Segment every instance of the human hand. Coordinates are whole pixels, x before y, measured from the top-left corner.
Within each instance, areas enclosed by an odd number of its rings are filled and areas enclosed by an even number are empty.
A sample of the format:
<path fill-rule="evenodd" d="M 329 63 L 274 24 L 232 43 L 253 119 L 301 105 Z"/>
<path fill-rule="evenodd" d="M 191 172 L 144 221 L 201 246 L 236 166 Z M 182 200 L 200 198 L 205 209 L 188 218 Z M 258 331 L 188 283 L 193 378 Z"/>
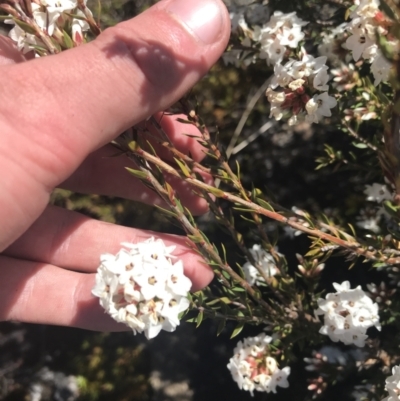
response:
<path fill-rule="evenodd" d="M 186 244 L 185 238 L 123 227 L 93 220 L 74 212 L 47 205 L 51 191 L 58 186 L 81 192 L 118 196 L 154 204 L 158 202 L 156 196 L 123 170 L 129 164 L 126 158 L 106 158 L 115 152 L 108 143 L 125 130 L 175 102 L 201 78 L 216 61 L 225 48 L 230 32 L 229 15 L 220 0 L 164 0 L 137 17 L 107 30 L 94 41 L 54 56 L 22 62 L 23 58 L 4 37 L 0 42 L 0 81 L 3 100 L 0 105 L 0 118 L 2 129 L 0 133 L 0 220 L 2 224 L 0 235 L 0 319 L 73 326 L 96 330 L 124 330 L 104 313 L 91 293 L 100 253 L 116 253 L 123 241 L 141 241 L 155 235 L 168 245 L 177 244 L 175 254 L 184 260 L 185 274 L 193 281 L 193 291 L 207 285 L 212 277 L 212 272 Z M 199 161 L 204 154 L 196 141 L 180 134 L 179 123 L 164 116 L 162 123 L 166 132 L 177 147 L 188 152 Z M 175 187 L 186 206 L 196 214 L 206 210 L 206 205 L 181 183 L 174 180 Z"/>

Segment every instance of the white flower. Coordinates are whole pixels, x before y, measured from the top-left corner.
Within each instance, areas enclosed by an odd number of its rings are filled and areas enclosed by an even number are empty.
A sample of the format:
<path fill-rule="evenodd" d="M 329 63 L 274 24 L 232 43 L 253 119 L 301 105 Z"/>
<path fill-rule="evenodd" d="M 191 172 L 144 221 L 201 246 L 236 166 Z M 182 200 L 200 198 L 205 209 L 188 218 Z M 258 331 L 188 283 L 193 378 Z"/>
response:
<path fill-rule="evenodd" d="M 83 32 L 89 31 L 90 27 L 88 23 L 85 19 L 81 19 L 73 18 L 72 20 L 72 24 L 71 28 L 72 32 L 72 38 L 75 44 L 79 44 L 83 43 Z M 80 10 L 77 10 L 74 14 L 80 17 L 85 18 L 86 18 L 85 14 Z M 86 7 L 87 12 L 91 15 L 91 11 L 87 8 Z"/>
<path fill-rule="evenodd" d="M 374 42 L 362 31 L 357 31 L 359 32 L 354 32 L 346 41 L 346 48 L 352 51 L 352 53 L 354 61 L 358 61 L 365 50 L 366 51 L 369 47 L 374 46 Z"/>
<path fill-rule="evenodd" d="M 232 32 L 236 31 L 239 27 L 245 31 L 249 30 L 248 26 L 245 20 L 245 17 L 243 11 L 241 12 L 231 11 L 229 15 L 230 15 L 231 23 L 231 28 Z"/>
<path fill-rule="evenodd" d="M 260 59 L 266 59 L 269 66 L 270 65 L 280 63 L 283 59 L 286 49 L 278 40 L 276 40 L 272 42 L 269 42 L 267 46 L 262 47 L 262 51 L 260 54 Z"/>
<path fill-rule="evenodd" d="M 327 83 L 330 79 L 326 69 L 322 69 L 318 71 L 318 73 L 314 76 L 313 80 L 313 84 L 314 88 L 320 91 L 328 91 L 329 87 Z"/>
<path fill-rule="evenodd" d="M 327 92 L 323 92 L 322 94 L 316 95 L 311 99 L 307 103 L 305 107 L 308 114 L 308 121 L 313 122 L 317 122 L 323 117 L 329 117 L 332 115 L 330 109 L 336 106 L 338 101 L 333 97 L 329 96 Z"/>
<path fill-rule="evenodd" d="M 388 81 L 390 71 L 392 67 L 392 64 L 385 58 L 380 50 L 378 50 L 371 64 L 371 71 L 374 77 L 374 85 L 377 86 L 380 82 L 384 81 Z"/>
<path fill-rule="evenodd" d="M 390 376 L 386 379 L 386 383 L 385 387 L 386 391 L 390 394 L 381 401 L 398 401 L 400 397 L 399 398 L 400 392 L 400 366 L 394 366 L 392 369 L 392 376 Z"/>
<path fill-rule="evenodd" d="M 249 250 L 254 259 L 256 263 L 264 272 L 267 277 L 271 277 L 277 274 L 279 271 L 273 258 L 271 254 L 262 249 L 260 245 L 256 244 Z M 251 285 L 262 283 L 264 280 L 255 266 L 248 261 L 242 267 L 245 274 L 246 281 Z"/>
<path fill-rule="evenodd" d="M 368 201 L 372 201 L 380 203 L 385 200 L 389 200 L 393 198 L 388 188 L 385 184 L 374 183 L 371 185 L 366 185 L 364 192 L 367 196 L 366 200 Z"/>
<path fill-rule="evenodd" d="M 327 60 L 327 56 L 323 56 L 315 58 L 312 56 L 306 53 L 304 49 L 302 51 L 303 55 L 301 60 L 297 61 L 293 61 L 290 71 L 291 76 L 296 79 L 300 78 L 309 77 L 313 75 L 318 73 L 322 69 L 326 69 L 328 68 L 325 64 Z"/>
<path fill-rule="evenodd" d="M 266 96 L 267 96 L 269 102 L 274 106 L 278 106 L 282 104 L 284 102 L 285 98 L 285 93 L 283 92 L 275 91 L 270 88 L 268 88 L 266 92 Z"/>
<path fill-rule="evenodd" d="M 238 343 L 234 350 L 234 355 L 227 366 L 231 373 L 234 380 L 238 384 L 239 388 L 250 392 L 253 396 L 253 391 L 270 392 L 276 393 L 276 386 L 287 388 L 289 385 L 287 378 L 290 373 L 290 367 L 286 367 L 279 369 L 277 362 L 270 354 L 269 348 L 269 344 L 272 340 L 272 338 L 263 333 L 255 337 L 248 337 Z"/>
<path fill-rule="evenodd" d="M 298 117 L 298 115 L 292 115 L 288 120 L 288 124 L 289 126 L 293 126 L 297 124 L 299 120 Z"/>
<path fill-rule="evenodd" d="M 375 233 L 379 233 L 381 229 L 379 225 L 383 217 L 388 216 L 387 212 L 385 211 L 383 207 L 378 208 L 374 207 L 367 207 L 360 210 L 360 215 L 356 217 L 357 219 L 356 225 L 361 228 Z"/>
<path fill-rule="evenodd" d="M 283 388 L 287 388 L 289 387 L 289 383 L 287 379 L 290 373 L 290 367 L 284 367 L 282 370 L 276 369 L 272 376 L 271 381 L 269 384 L 270 388 L 273 393 L 276 393 L 276 387 L 279 386 Z"/>
<path fill-rule="evenodd" d="M 305 82 L 305 80 L 303 79 L 297 79 L 289 83 L 288 87 L 293 91 L 295 91 L 302 87 Z"/>
<path fill-rule="evenodd" d="M 191 287 L 191 281 L 184 275 L 182 261 L 172 262 L 175 246 L 166 247 L 162 240 L 151 238 L 145 241 L 136 244 L 128 243 L 121 244 L 128 249 L 121 249 L 116 255 L 108 254 L 101 255 L 100 264 L 96 276 L 96 282 L 91 294 L 99 297 L 101 306 L 117 321 L 126 324 L 133 329 L 134 334 L 144 332 L 147 338 L 154 338 L 161 330 L 174 331 L 179 324 L 179 314 L 187 309 L 190 303 L 186 296 Z"/>
<path fill-rule="evenodd" d="M 271 106 L 270 113 L 270 117 L 274 117 L 277 121 L 281 120 L 283 116 L 283 110 L 279 107 L 275 106 Z"/>
<path fill-rule="evenodd" d="M 265 58 L 269 65 L 280 63 L 282 60 L 287 48 L 296 48 L 301 40 L 304 38 L 304 34 L 301 30 L 302 26 L 306 25 L 307 23 L 296 16 L 295 12 L 285 14 L 279 11 L 275 11 L 268 22 L 259 28 L 258 36 L 257 38 L 261 46 L 260 58 Z"/>
<path fill-rule="evenodd" d="M 324 315 L 324 325 L 320 328 L 320 333 L 329 336 L 332 341 L 336 342 L 340 341 L 346 344 L 354 344 L 359 347 L 363 347 L 367 338 L 366 331 L 369 327 L 375 326 L 379 331 L 381 327 L 379 322 L 378 305 L 371 300 L 359 286 L 351 290 L 349 281 L 346 281 L 341 284 L 332 283 L 337 292 L 327 294 L 326 298 L 317 300 L 319 308 L 315 311 L 316 315 Z"/>
<path fill-rule="evenodd" d="M 285 65 L 277 64 L 275 65 L 274 70 L 274 75 L 271 82 L 271 88 L 275 89 L 278 86 L 284 87 L 288 85 L 294 79 L 290 74 L 289 72 L 293 64 L 293 60 L 289 60 Z"/>
<path fill-rule="evenodd" d="M 82 11 L 77 9 L 78 4 L 77 0 L 37 0 L 31 3 L 32 15 L 35 22 L 40 29 L 46 35 L 55 37 L 59 40 L 65 29 L 72 38 L 76 46 L 84 42 L 83 32 L 88 31 L 90 28 L 85 15 Z M 36 47 L 45 47 L 40 39 L 31 34 L 26 33 L 25 31 L 16 25 L 10 32 L 9 35 L 17 44 L 18 49 L 25 53 L 32 50 L 36 50 L 35 55 L 37 57 L 41 56 Z M 73 18 L 68 15 L 70 13 L 82 18 Z M 14 20 L 7 20 L 6 23 L 14 24 Z M 91 14 L 90 10 L 86 8 L 85 14 Z M 82 1 L 86 5 L 86 0 Z"/>
<path fill-rule="evenodd" d="M 365 18 L 374 18 L 374 17 L 379 10 L 379 4 L 380 4 L 379 0 L 361 0 L 360 4 L 354 9 L 350 15 L 350 18 L 356 18 L 357 16 L 361 16 Z"/>
<path fill-rule="evenodd" d="M 9 24 L 13 24 L 14 26 L 9 32 L 9 37 L 15 42 L 18 49 L 24 53 L 24 54 L 32 50 L 33 46 L 37 45 L 37 41 L 35 35 L 26 33 L 21 27 L 15 24 L 14 20 L 8 19 L 3 22 Z"/>

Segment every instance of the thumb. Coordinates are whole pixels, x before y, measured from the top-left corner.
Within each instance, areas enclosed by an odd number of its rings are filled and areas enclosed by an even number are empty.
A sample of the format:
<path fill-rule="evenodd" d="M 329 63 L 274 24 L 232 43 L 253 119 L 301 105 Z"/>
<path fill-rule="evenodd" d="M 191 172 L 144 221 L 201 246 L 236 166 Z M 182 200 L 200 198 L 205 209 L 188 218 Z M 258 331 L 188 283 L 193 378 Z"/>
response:
<path fill-rule="evenodd" d="M 49 190 L 63 181 L 78 167 L 90 152 L 109 141 L 129 127 L 174 103 L 200 79 L 217 60 L 226 47 L 230 32 L 229 15 L 221 0 L 163 0 L 137 17 L 106 30 L 93 42 L 55 55 L 13 65 L 3 66 L 0 81 L 3 93 L 7 93 L 7 101 L 0 104 L 0 122 L 3 128 L 0 133 L 0 169 L 7 172 L 7 179 L 0 182 L 0 193 L 8 195 L 0 198 L 0 221 L 6 222 L 3 234 L 12 234 L 13 239 L 20 235 L 43 210 L 48 200 Z M 0 250 L 5 240 L 0 237 Z"/>

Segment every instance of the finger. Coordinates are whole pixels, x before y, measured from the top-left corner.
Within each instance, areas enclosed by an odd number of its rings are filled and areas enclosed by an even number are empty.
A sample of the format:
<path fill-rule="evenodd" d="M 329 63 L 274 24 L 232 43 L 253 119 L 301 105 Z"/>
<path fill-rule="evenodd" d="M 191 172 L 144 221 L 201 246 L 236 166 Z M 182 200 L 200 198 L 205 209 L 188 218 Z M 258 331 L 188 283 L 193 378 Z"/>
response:
<path fill-rule="evenodd" d="M 230 31 L 229 16 L 221 0 L 163 0 L 137 17 L 107 30 L 92 42 L 51 57 L 46 57 L 11 66 L 3 66 L 0 81 L 3 93 L 7 93 L 7 101 L 0 102 L 0 119 L 2 123 L 0 146 L 1 171 L 7 171 L 7 178 L 1 183 L 0 192 L 7 195 L 0 199 L 0 217 L 7 236 L 0 234 L 0 250 L 15 239 L 44 208 L 49 196 L 49 190 L 63 181 L 76 169 L 89 153 L 108 142 L 118 134 L 156 112 L 165 109 L 183 95 L 217 60 L 227 44 Z M 21 112 L 21 104 L 28 105 Z"/>
<path fill-rule="evenodd" d="M 135 243 L 143 241 L 153 236 L 161 239 L 168 245 L 176 245 L 173 255 L 182 260 L 186 276 L 192 280 L 192 290 L 195 291 L 209 284 L 213 277 L 213 273 L 196 252 L 191 249 L 187 238 L 169 234 L 164 234 L 143 230 L 124 227 L 91 219 L 78 213 L 53 206 L 49 206 L 30 228 L 17 241 L 4 251 L 4 255 L 40 262 L 57 266 L 67 269 L 91 273 L 96 271 L 99 264 L 101 254 L 108 253 L 116 254 L 121 247 L 121 242 L 130 242 Z"/>
<path fill-rule="evenodd" d="M 0 320 L 15 320 L 33 323 L 50 324 L 79 327 L 92 330 L 107 331 L 119 331 L 128 330 L 125 325 L 119 324 L 106 314 L 99 304 L 98 298 L 93 297 L 91 293 L 95 280 L 95 274 L 84 274 L 66 270 L 47 264 L 26 261 L 0 256 L 0 282 L 3 284 L 0 289 Z"/>
<path fill-rule="evenodd" d="M 193 160 L 199 162 L 205 157 L 206 149 L 195 139 L 201 137 L 199 130 L 193 124 L 187 124 L 177 121 L 180 119 L 187 120 L 186 116 L 182 114 L 172 115 L 166 115 L 163 113 L 157 113 L 155 116 L 156 123 L 159 124 L 159 129 L 154 125 L 152 121 L 147 121 L 139 125 L 139 135 L 141 128 L 149 131 L 150 135 L 149 139 L 158 156 L 165 160 L 174 161 L 174 155 L 168 150 L 157 142 L 157 140 L 152 140 L 153 137 L 158 139 L 164 142 L 165 140 L 160 132 L 161 129 L 173 143 L 175 148 L 183 154 L 190 155 Z M 145 139 L 147 139 L 146 134 L 144 134 Z"/>
<path fill-rule="evenodd" d="M 59 186 L 79 193 L 92 194 L 98 194 L 110 196 L 116 196 L 149 204 L 163 207 L 167 207 L 158 194 L 146 186 L 139 180 L 132 176 L 125 167 L 136 168 L 138 167 L 128 158 L 124 155 L 115 156 L 117 151 L 112 145 L 107 145 L 88 156 L 75 173 Z M 208 203 L 202 198 L 197 195 L 194 187 L 175 177 L 165 173 L 165 180 L 176 190 L 177 196 L 181 201 L 183 205 L 189 209 L 193 215 L 199 215 L 208 211 Z M 209 175 L 203 174 L 204 181 L 211 184 L 212 180 Z"/>

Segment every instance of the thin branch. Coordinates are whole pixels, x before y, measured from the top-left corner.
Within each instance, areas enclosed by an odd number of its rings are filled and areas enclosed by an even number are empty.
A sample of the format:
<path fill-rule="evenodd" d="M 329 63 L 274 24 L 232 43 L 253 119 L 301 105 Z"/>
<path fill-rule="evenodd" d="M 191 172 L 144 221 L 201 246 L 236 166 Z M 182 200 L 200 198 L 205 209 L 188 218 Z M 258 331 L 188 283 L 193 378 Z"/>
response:
<path fill-rule="evenodd" d="M 231 278 L 243 288 L 244 288 L 249 295 L 269 313 L 274 314 L 274 310 L 270 305 L 260 298 L 260 297 L 248 282 L 238 275 L 228 264 L 223 261 L 212 246 L 204 240 L 204 238 L 199 229 L 193 226 L 182 211 L 169 195 L 167 191 L 162 186 L 147 168 L 143 167 L 139 167 L 141 171 L 146 174 L 147 180 L 169 205 L 170 207 L 175 213 L 178 220 L 182 225 L 186 233 L 197 238 L 196 244 L 205 256 L 218 264 L 221 269 L 228 273 Z M 220 278 L 226 281 L 220 272 L 219 271 Z"/>
<path fill-rule="evenodd" d="M 231 202 L 237 205 L 240 205 L 256 213 L 267 217 L 285 225 L 292 227 L 293 229 L 301 231 L 313 237 L 322 239 L 323 241 L 335 244 L 347 250 L 352 254 L 365 257 L 367 260 L 384 262 L 389 265 L 396 265 L 400 264 L 400 258 L 387 257 L 381 254 L 376 254 L 380 251 L 371 251 L 366 249 L 354 239 L 354 241 L 341 239 L 323 231 L 317 228 L 306 227 L 304 224 L 304 219 L 298 216 L 293 216 L 287 217 L 275 211 L 266 209 L 251 201 L 245 200 L 240 197 L 209 185 L 197 179 L 186 177 L 181 174 L 174 168 L 157 157 L 146 152 L 139 148 L 132 151 L 149 162 L 153 163 L 165 171 L 174 176 L 178 177 L 197 188 L 207 191 L 217 197 Z"/>
<path fill-rule="evenodd" d="M 229 159 L 232 154 L 235 147 L 238 139 L 250 115 L 256 104 L 260 98 L 265 92 L 269 85 L 272 78 L 273 77 L 269 77 L 261 86 L 252 97 L 248 103 L 235 130 L 230 142 L 228 146 L 226 151 L 227 159 Z"/>

